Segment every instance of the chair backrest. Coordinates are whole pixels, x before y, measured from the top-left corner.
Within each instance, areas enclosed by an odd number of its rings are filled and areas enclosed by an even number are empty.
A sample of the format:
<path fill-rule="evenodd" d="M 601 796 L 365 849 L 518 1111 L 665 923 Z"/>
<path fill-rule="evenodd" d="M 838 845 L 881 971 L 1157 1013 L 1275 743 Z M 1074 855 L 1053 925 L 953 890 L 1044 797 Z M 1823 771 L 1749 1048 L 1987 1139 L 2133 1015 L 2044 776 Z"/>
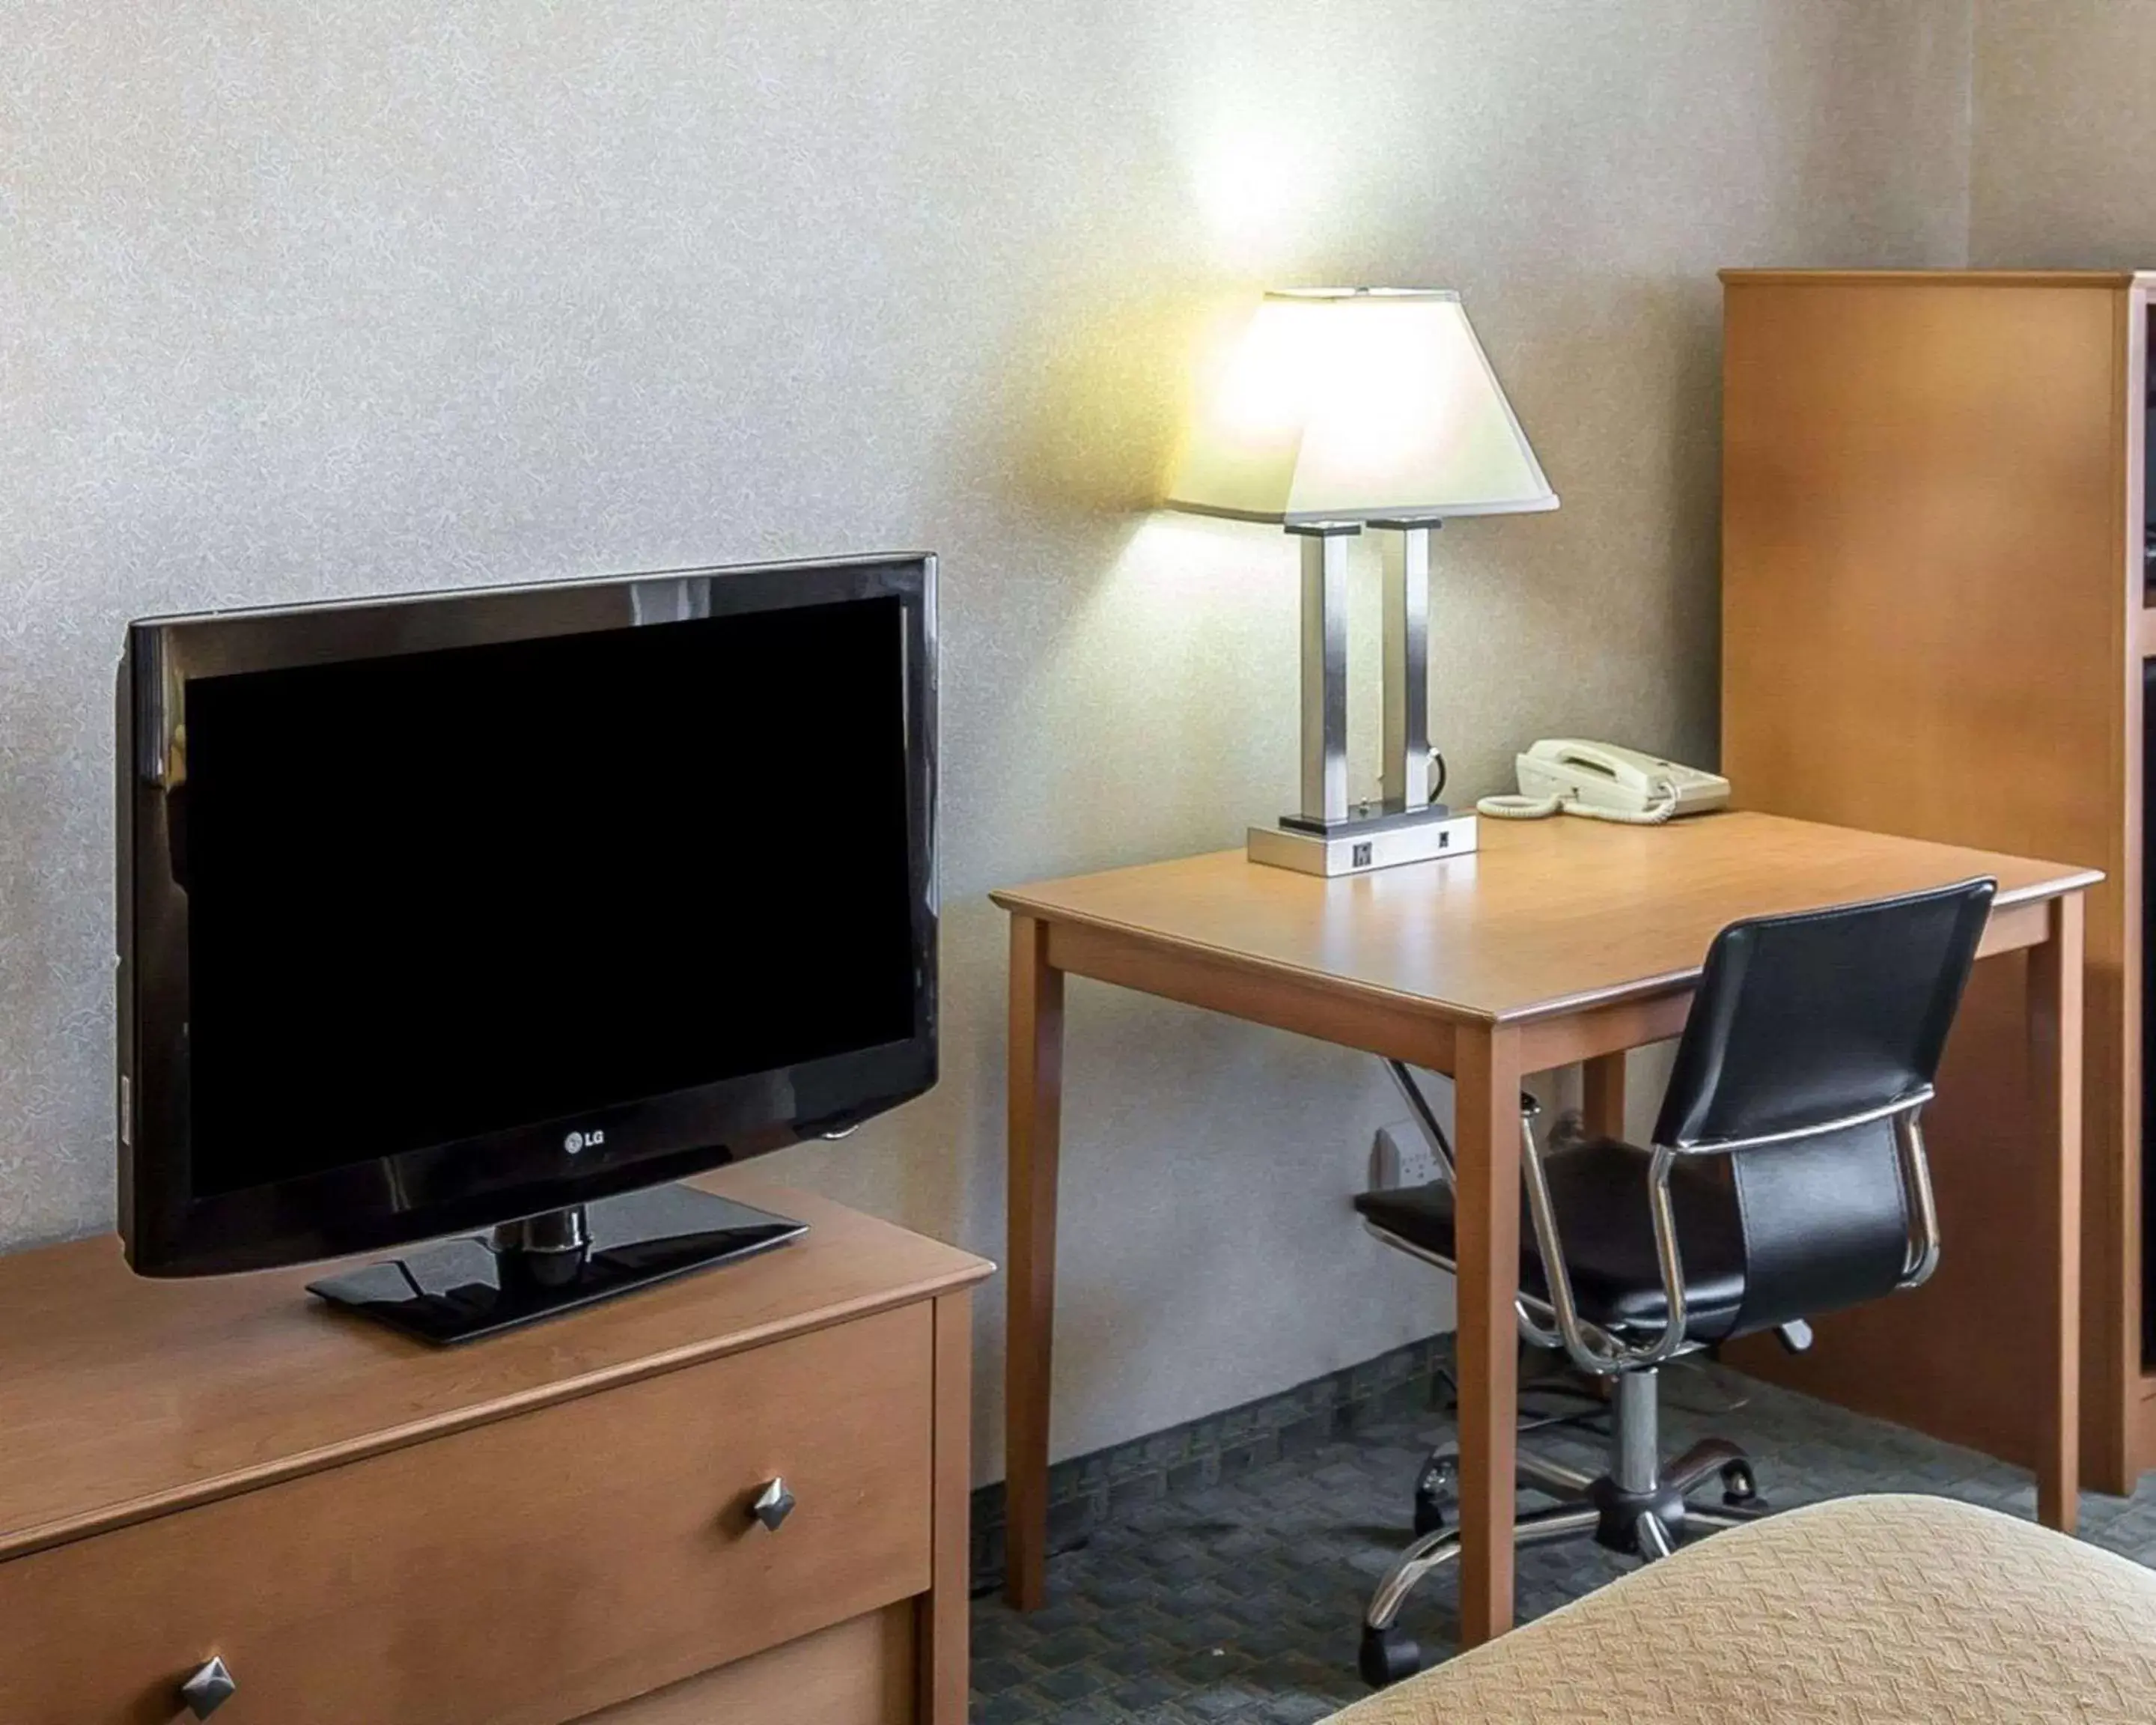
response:
<path fill-rule="evenodd" d="M 1988 916 L 1996 883 L 1989 878 L 1896 898 L 1734 923 L 1716 937 L 1681 1041 L 1654 1138 L 1671 1148 L 1707 1150 L 1770 1137 L 1779 1142 L 1730 1151 L 1746 1262 L 1746 1296 L 1735 1332 L 1748 1332 L 1882 1296 L 1897 1286 L 1905 1267 L 1909 1216 L 1891 1118 L 1836 1128 L 1836 1122 L 1919 1100 L 1930 1091 Z"/>

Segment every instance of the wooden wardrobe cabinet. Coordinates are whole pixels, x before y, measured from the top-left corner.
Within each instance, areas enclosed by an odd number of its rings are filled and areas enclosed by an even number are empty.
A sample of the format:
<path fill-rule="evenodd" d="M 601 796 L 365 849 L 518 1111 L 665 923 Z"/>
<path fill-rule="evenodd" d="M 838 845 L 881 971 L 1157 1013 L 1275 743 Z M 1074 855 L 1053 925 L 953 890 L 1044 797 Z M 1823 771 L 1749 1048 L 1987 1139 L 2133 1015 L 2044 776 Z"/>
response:
<path fill-rule="evenodd" d="M 2156 1461 L 2156 1387 L 2143 1335 L 2143 675 L 2152 638 L 2145 587 L 2149 276 L 2122 272 L 1729 272 L 1725 282 L 1722 764 L 1743 807 L 2101 867 L 2087 908 L 2084 1090 L 2082 1450 L 2087 1484 L 2120 1493 Z M 1803 1388 L 2024 1465 L 2035 1459 L 2034 1399 L 2024 1394 L 2040 1351 L 2034 1183 L 2047 1177 L 2031 1147 L 2019 978 L 2010 964 L 1981 967 L 1956 1029 L 1927 1124 L 1937 1171 L 1945 1256 L 1925 1289 L 1821 1323 L 1815 1350 L 1794 1360 L 1754 1349 L 1747 1363 Z"/>
<path fill-rule="evenodd" d="M 0 1718 L 11 1725 L 151 1725 L 190 1719 L 181 1685 L 215 1656 L 239 1686 L 213 1712 L 219 1725 L 963 1725 L 968 1702 L 968 1288 L 990 1269 L 978 1259 L 814 1199 L 721 1174 L 707 1183 L 810 1222 L 802 1243 L 502 1336 L 437 1350 L 326 1308 L 302 1291 L 308 1271 L 164 1284 L 133 1279 L 110 1238 L 0 1258 Z M 792 1491 L 793 1512 L 767 1527 L 750 1507 L 773 1478 Z"/>

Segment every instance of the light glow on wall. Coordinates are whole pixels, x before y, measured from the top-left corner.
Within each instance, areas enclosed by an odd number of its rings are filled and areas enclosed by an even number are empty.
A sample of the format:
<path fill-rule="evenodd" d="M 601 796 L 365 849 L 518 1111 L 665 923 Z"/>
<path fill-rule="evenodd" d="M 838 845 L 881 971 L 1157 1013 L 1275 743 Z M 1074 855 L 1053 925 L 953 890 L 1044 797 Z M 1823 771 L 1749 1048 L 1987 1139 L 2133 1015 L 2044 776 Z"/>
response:
<path fill-rule="evenodd" d="M 1226 261 L 1257 266 L 1289 251 L 1304 235 L 1318 202 L 1319 180 L 1312 141 L 1281 120 L 1222 119 L 1199 129 L 1189 151 L 1192 191 L 1199 216 Z"/>

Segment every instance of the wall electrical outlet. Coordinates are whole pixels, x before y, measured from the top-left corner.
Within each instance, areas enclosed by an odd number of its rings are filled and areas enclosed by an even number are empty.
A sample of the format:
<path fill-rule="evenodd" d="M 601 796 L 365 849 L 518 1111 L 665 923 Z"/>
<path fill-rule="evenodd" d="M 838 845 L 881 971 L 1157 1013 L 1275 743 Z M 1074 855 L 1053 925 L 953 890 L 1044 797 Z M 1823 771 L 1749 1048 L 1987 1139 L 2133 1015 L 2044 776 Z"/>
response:
<path fill-rule="evenodd" d="M 1435 1183 L 1441 1178 L 1436 1155 L 1416 1124 L 1404 1119 L 1380 1127 L 1375 1134 L 1372 1150 L 1370 1190 L 1391 1190 Z"/>

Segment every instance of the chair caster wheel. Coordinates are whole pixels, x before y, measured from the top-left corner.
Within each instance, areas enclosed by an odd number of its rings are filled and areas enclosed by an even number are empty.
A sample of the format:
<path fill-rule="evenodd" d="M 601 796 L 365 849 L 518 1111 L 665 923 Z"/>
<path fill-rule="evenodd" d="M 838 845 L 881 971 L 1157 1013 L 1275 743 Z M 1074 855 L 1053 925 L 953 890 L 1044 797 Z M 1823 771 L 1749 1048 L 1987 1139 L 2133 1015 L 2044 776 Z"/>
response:
<path fill-rule="evenodd" d="M 1723 1503 L 1730 1508 L 1767 1508 L 1767 1505 L 1758 1491 L 1755 1478 L 1748 1462 L 1734 1461 L 1723 1464 L 1718 1475 L 1723 1487 Z"/>
<path fill-rule="evenodd" d="M 1457 1496 L 1457 1461 L 1448 1454 L 1431 1456 L 1424 1464 L 1415 1485 L 1414 1525 L 1417 1538 L 1442 1531 L 1447 1527 L 1446 1507 Z"/>
<path fill-rule="evenodd" d="M 1416 1674 L 1421 1668 L 1421 1656 L 1416 1643 L 1396 1628 L 1380 1630 L 1364 1626 L 1358 1657 L 1358 1670 L 1364 1681 L 1373 1689 L 1384 1689 Z"/>

